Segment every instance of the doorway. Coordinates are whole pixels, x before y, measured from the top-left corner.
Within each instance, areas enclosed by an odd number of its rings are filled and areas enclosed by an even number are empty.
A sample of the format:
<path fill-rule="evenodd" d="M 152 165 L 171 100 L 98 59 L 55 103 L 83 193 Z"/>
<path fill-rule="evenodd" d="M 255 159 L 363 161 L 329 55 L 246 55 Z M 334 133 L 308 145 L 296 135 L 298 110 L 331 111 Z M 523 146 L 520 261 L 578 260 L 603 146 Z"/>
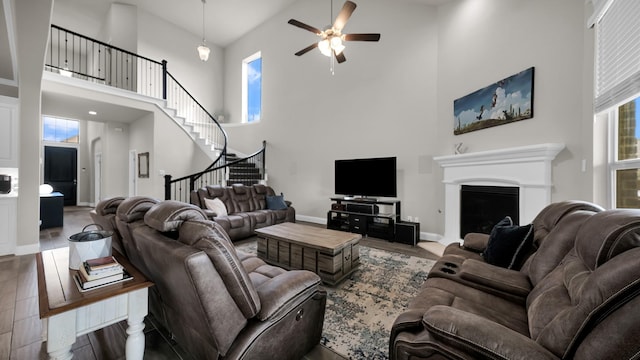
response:
<path fill-rule="evenodd" d="M 44 183 L 51 185 L 54 191 L 64 194 L 64 206 L 75 206 L 77 203 L 77 148 L 64 147 L 44 146 Z"/>
<path fill-rule="evenodd" d="M 137 151 L 135 150 L 129 150 L 129 164 L 128 179 L 129 197 L 136 196 L 137 194 L 137 170 L 138 166 Z"/>
<path fill-rule="evenodd" d="M 102 186 L 101 182 L 102 178 L 102 153 L 96 153 L 94 157 L 94 201 L 96 205 L 101 199 L 102 195 L 101 189 L 102 191 Z"/>

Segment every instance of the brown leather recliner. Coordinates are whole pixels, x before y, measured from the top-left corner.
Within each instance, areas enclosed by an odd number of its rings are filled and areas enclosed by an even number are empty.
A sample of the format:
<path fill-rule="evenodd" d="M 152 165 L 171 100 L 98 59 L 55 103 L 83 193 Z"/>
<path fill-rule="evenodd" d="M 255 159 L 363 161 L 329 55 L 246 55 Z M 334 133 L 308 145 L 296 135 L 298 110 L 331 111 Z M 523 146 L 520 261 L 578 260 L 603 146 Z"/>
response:
<path fill-rule="evenodd" d="M 640 343 L 637 339 L 640 334 L 640 246 L 640 210 L 606 210 L 591 215 L 578 227 L 573 247 L 554 268 L 546 270 L 548 264 L 544 259 L 532 260 L 528 269 L 531 288 L 527 293 L 525 302 L 517 302 L 450 279 L 440 278 L 427 279 L 420 294 L 414 298 L 406 311 L 398 316 L 392 328 L 390 339 L 390 359 L 635 359 L 640 352 Z"/>
<path fill-rule="evenodd" d="M 124 197 L 111 197 L 113 198 L 104 199 L 99 202 L 94 209 L 90 211 L 90 216 L 95 224 L 99 225 L 104 230 L 113 232 L 112 237 L 112 248 L 116 249 L 120 254 L 126 255 L 126 251 L 123 245 L 120 234 L 117 230 L 115 220 L 117 208 L 124 199 Z"/>
<path fill-rule="evenodd" d="M 547 206 L 539 212 L 532 222 L 534 230 L 533 249 L 532 254 L 537 249 L 546 238 L 549 233 L 563 217 L 575 211 L 583 210 L 586 211 L 597 212 L 605 210 L 598 205 L 589 202 L 578 200 L 568 200 L 552 203 Z M 470 233 L 465 235 L 462 243 L 453 243 L 447 246 L 444 251 L 443 256 L 452 255 L 458 255 L 465 259 L 474 259 L 483 261 L 482 252 L 486 249 L 489 236 L 489 234 L 475 233 Z"/>
<path fill-rule="evenodd" d="M 168 321 L 175 340 L 196 359 L 263 359 L 267 357 L 277 359 L 299 359 L 319 343 L 323 323 L 326 299 L 326 292 L 320 288 L 320 278 L 312 272 L 301 270 L 288 271 L 267 264 L 256 257 L 249 257 L 242 261 L 224 230 L 215 222 L 206 220 L 206 215 L 196 206 L 173 201 L 164 201 L 152 207 L 145 215 L 145 226 L 139 226 L 132 229 L 138 250 L 163 300 Z"/>
<path fill-rule="evenodd" d="M 427 278 L 445 278 L 523 303 L 532 286 L 530 277 L 535 276 L 537 281 L 543 277 L 554 268 L 573 247 L 577 232 L 584 222 L 594 214 L 604 210 L 597 205 L 581 201 L 564 201 L 551 204 L 544 208 L 533 221 L 533 242 L 532 247 L 522 268 L 513 271 L 488 264 L 482 258 L 478 259 L 473 251 L 464 250 L 456 244 L 451 245 L 447 248 L 455 250 L 440 258 L 429 273 Z M 488 238 L 486 234 L 477 234 L 477 236 L 483 235 Z"/>

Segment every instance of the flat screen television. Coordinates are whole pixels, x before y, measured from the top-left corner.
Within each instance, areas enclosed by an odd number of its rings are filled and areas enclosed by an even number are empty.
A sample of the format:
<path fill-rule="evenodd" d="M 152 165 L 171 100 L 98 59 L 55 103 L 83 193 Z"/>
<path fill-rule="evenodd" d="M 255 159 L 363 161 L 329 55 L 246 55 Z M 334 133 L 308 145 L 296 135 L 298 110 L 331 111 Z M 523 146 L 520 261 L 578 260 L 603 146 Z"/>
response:
<path fill-rule="evenodd" d="M 396 164 L 396 157 L 384 157 L 382 158 L 372 158 L 339 160 L 335 160 L 335 193 L 339 195 L 367 197 L 397 197 Z"/>

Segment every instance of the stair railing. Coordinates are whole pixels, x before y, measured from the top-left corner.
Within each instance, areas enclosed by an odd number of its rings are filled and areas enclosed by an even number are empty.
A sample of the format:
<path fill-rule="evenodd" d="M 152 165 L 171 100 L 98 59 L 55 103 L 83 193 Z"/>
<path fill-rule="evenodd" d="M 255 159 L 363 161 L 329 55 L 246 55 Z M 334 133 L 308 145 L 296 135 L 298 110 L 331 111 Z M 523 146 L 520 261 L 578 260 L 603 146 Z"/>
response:
<path fill-rule="evenodd" d="M 177 117 L 184 119 L 183 126 L 197 133 L 193 140 L 203 140 L 217 156 L 210 166 L 202 172 L 195 174 L 194 180 L 205 174 L 210 177 L 200 180 L 204 183 L 218 183 L 225 180 L 225 158 L 228 140 L 226 132 L 217 121 L 167 70 L 167 61 L 156 61 L 60 27 L 52 24 L 45 70 L 67 76 L 123 89 L 154 98 L 165 100 L 166 107 L 175 111 Z M 165 193 L 180 185 L 170 184 Z M 215 168 L 223 174 L 208 174 Z"/>
<path fill-rule="evenodd" d="M 173 180 L 171 175 L 165 175 L 165 200 L 175 200 L 190 203 L 191 191 L 210 185 L 227 185 L 227 170 L 234 165 L 244 163 L 254 164 L 260 171 L 260 180 L 265 180 L 266 142 L 263 140 L 261 149 L 246 157 L 231 161 L 221 161 L 222 164 L 211 167 L 201 172 L 189 175 Z"/>
<path fill-rule="evenodd" d="M 134 53 L 82 35 L 55 25 L 51 25 L 48 53 L 46 59 L 45 70 L 58 73 L 64 76 L 77 78 L 118 88 L 135 92 L 139 94 L 156 98 L 166 99 L 166 62 L 159 62 Z"/>

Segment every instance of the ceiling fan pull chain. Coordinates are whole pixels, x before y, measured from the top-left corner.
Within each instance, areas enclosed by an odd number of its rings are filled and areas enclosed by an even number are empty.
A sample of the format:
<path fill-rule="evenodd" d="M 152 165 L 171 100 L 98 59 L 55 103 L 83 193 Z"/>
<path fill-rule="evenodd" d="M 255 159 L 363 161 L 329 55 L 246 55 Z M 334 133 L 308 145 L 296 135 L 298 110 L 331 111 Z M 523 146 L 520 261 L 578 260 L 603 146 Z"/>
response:
<path fill-rule="evenodd" d="M 331 56 L 330 59 L 330 71 L 332 76 L 335 75 L 335 68 L 334 63 L 335 65 L 334 56 Z"/>

